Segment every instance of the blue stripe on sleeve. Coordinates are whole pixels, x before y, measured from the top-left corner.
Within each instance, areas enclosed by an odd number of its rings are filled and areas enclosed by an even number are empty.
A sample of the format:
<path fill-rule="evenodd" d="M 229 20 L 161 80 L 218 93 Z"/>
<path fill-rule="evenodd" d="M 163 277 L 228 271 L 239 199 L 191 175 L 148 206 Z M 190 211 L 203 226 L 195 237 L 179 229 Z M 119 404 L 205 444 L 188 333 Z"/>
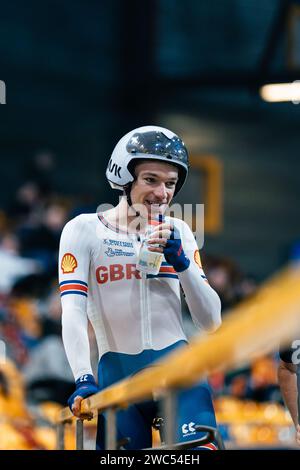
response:
<path fill-rule="evenodd" d="M 68 294 L 75 294 L 82 295 L 86 297 L 87 297 L 87 293 L 80 291 L 66 291 L 61 293 L 61 297 Z"/>
<path fill-rule="evenodd" d="M 157 275 L 155 275 L 147 274 L 147 278 L 156 278 L 160 277 L 165 278 L 169 278 L 178 279 L 178 275 L 174 274 L 165 273 L 161 273 Z"/>
<path fill-rule="evenodd" d="M 61 286 L 67 284 L 74 284 L 76 283 L 81 284 L 87 287 L 88 287 L 88 284 L 85 282 L 78 280 L 67 280 L 69 281 L 64 281 L 59 284 Z"/>

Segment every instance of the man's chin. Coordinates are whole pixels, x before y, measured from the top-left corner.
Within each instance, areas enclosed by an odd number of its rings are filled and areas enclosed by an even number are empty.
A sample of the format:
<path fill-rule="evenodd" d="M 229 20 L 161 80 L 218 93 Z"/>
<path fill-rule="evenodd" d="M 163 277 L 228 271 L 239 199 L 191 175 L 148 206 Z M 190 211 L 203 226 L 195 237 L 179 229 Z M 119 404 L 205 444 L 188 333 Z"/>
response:
<path fill-rule="evenodd" d="M 149 204 L 145 203 L 148 213 L 148 217 L 152 219 L 156 218 L 160 215 L 162 215 L 165 213 L 167 206 L 167 204 L 163 204 L 157 207 Z"/>
<path fill-rule="evenodd" d="M 168 205 L 169 204 L 166 204 L 156 205 L 145 202 L 137 204 L 133 204 L 129 210 L 133 213 L 137 213 L 143 218 L 156 218 L 160 215 L 163 215 L 167 209 Z"/>

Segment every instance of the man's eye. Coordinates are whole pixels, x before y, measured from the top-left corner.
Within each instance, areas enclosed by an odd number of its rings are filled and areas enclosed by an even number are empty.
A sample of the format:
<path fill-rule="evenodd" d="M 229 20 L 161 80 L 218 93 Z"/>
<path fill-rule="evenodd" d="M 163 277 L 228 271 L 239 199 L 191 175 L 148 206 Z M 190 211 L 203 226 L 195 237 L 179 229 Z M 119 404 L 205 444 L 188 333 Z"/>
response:
<path fill-rule="evenodd" d="M 167 183 L 166 184 L 168 188 L 173 188 L 175 186 L 175 182 L 169 182 Z"/>
<path fill-rule="evenodd" d="M 154 178 L 148 177 L 144 179 L 146 180 L 146 181 L 150 183 L 152 183 L 156 180 Z"/>

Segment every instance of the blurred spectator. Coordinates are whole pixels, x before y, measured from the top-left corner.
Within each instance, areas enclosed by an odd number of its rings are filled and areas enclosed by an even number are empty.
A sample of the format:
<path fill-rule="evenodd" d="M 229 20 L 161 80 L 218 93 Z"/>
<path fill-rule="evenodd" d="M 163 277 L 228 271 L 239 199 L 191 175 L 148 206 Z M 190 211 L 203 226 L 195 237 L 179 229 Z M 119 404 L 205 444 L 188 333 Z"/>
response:
<path fill-rule="evenodd" d="M 42 300 L 45 296 L 49 295 L 49 291 L 53 283 L 55 284 L 57 280 L 54 280 L 53 276 L 48 273 L 41 272 L 43 273 L 33 274 L 23 277 L 16 281 L 11 290 L 11 298 L 25 298 L 38 299 Z"/>
<path fill-rule="evenodd" d="M 42 332 L 42 338 L 38 345 L 30 351 L 29 358 L 23 370 L 25 381 L 27 388 L 27 397 L 29 401 L 37 403 L 47 401 L 53 401 L 65 405 L 69 395 L 73 392 L 74 384 L 74 378 L 67 360 L 62 341 L 61 334 L 61 310 L 60 299 L 58 293 L 53 293 L 48 300 L 48 315 L 41 320 Z"/>
<path fill-rule="evenodd" d="M 244 368 L 240 368 L 233 371 L 227 374 L 226 373 L 225 382 L 224 395 L 230 396 L 242 400 L 250 398 L 251 391 L 250 390 L 250 368 L 246 366 Z"/>
<path fill-rule="evenodd" d="M 6 353 L 8 358 L 12 359 L 17 366 L 21 366 L 25 364 L 28 358 L 29 349 L 35 346 L 38 342 L 40 338 L 41 332 L 39 315 L 34 300 L 22 297 L 24 298 L 8 298 L 5 307 L 2 312 L 1 327 L 2 338 L 5 342 L 6 346 Z"/>
<path fill-rule="evenodd" d="M 276 363 L 274 358 L 270 356 L 265 356 L 256 359 L 252 362 L 251 367 L 251 399 L 258 402 L 275 401 L 279 402 L 281 400 L 280 393 L 278 388 L 277 379 L 277 368 Z"/>
<path fill-rule="evenodd" d="M 224 394 L 225 382 L 225 376 L 223 372 L 219 371 L 209 375 L 209 383 L 212 389 L 213 394 L 213 398 L 219 397 L 220 396 Z"/>
<path fill-rule="evenodd" d="M 40 265 L 33 259 L 21 257 L 19 253 L 19 243 L 17 237 L 11 233 L 7 233 L 2 238 L 0 242 L 0 264 L 1 268 L 0 285 L 0 293 L 8 293 L 15 281 L 24 276 L 29 274 L 38 272 L 40 269 Z"/>
<path fill-rule="evenodd" d="M 41 202 L 40 198 L 40 194 L 38 186 L 34 182 L 29 180 L 23 183 L 18 189 L 16 193 L 15 199 L 9 207 L 7 211 L 8 215 L 15 226 L 28 220 L 31 215 L 40 207 Z"/>
<path fill-rule="evenodd" d="M 253 276 L 247 276 L 243 277 L 239 282 L 236 287 L 236 301 L 243 300 L 244 298 L 248 298 L 254 294 L 256 290 L 257 286 L 257 282 Z"/>
<path fill-rule="evenodd" d="M 236 398 L 242 399 L 247 396 L 248 392 L 248 380 L 247 375 L 241 374 L 239 375 L 238 375 L 232 380 L 231 385 L 230 391 L 231 391 L 230 395 Z"/>
<path fill-rule="evenodd" d="M 44 271 L 53 273 L 53 275 L 56 275 L 57 267 L 57 254 L 59 246 L 59 242 L 61 231 L 67 220 L 67 216 L 68 212 L 65 204 L 59 201 L 51 203 L 45 208 L 40 220 L 32 225 L 31 223 L 23 224 L 20 228 L 18 232 L 21 248 L 21 253 L 25 256 L 35 259 L 42 264 Z"/>
<path fill-rule="evenodd" d="M 233 262 L 227 259 L 223 258 L 219 258 L 204 256 L 203 259 L 203 266 L 210 284 L 212 288 L 216 290 L 220 297 L 223 311 L 224 311 L 233 306 L 236 302 L 236 290 L 235 290 L 237 281 L 241 276 Z"/>
<path fill-rule="evenodd" d="M 24 419 L 28 418 L 28 415 L 25 404 L 25 395 L 23 379 L 21 374 L 13 363 L 8 358 L 5 362 L 0 364 L 0 414 L 2 418 L 8 417 L 15 418 L 20 418 Z"/>
<path fill-rule="evenodd" d="M 27 174 L 28 179 L 32 181 L 36 184 L 39 189 L 39 193 L 43 198 L 48 197 L 52 194 L 54 190 L 53 183 L 53 172 L 55 168 L 55 156 L 53 152 L 47 149 L 38 152 L 27 166 L 24 174 Z"/>
<path fill-rule="evenodd" d="M 223 313 L 245 298 L 250 296 L 255 292 L 257 284 L 253 276 L 248 276 L 241 272 L 241 271 L 232 260 L 221 257 L 212 257 L 203 253 L 202 258 L 205 273 L 211 286 L 216 290 L 220 297 L 222 304 Z"/>

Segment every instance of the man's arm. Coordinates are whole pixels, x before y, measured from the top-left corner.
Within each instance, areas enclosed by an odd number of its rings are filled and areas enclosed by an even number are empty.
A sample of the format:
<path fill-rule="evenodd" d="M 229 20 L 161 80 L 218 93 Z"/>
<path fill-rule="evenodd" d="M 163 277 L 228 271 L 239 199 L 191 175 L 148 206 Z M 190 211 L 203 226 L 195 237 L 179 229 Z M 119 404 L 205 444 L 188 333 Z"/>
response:
<path fill-rule="evenodd" d="M 284 401 L 290 413 L 294 423 L 296 427 L 298 423 L 298 416 L 297 401 L 298 393 L 297 386 L 296 365 L 289 363 L 280 360 L 278 367 L 278 381 L 281 393 Z"/>
<path fill-rule="evenodd" d="M 178 274 L 181 285 L 184 292 L 186 301 L 193 320 L 196 326 L 208 332 L 212 332 L 218 329 L 221 324 L 221 302 L 217 293 L 211 288 L 206 279 L 201 276 L 200 272 L 203 271 L 199 266 L 195 265 L 195 263 L 192 259 L 188 269 Z"/>
<path fill-rule="evenodd" d="M 68 401 L 70 407 L 75 414 L 79 416 L 81 399 L 97 392 L 97 387 L 93 376 L 90 359 L 90 349 L 88 335 L 87 303 L 88 289 L 88 281 L 90 258 L 90 254 L 89 237 L 87 232 L 88 228 L 83 222 L 82 217 L 80 215 L 66 224 L 61 237 L 59 255 L 59 280 L 62 308 L 62 334 L 65 351 L 75 379 L 76 389 Z"/>
<path fill-rule="evenodd" d="M 176 267 L 176 257 L 171 255 L 170 259 L 175 259 L 172 263 L 177 272 L 180 283 L 184 292 L 186 301 L 190 311 L 193 320 L 196 326 L 206 331 L 212 332 L 219 328 L 221 324 L 221 302 L 219 296 L 210 286 L 203 271 L 201 264 L 199 252 L 197 244 L 191 231 L 187 224 L 181 222 L 180 239 L 177 244 L 181 245 L 177 251 L 180 255 L 182 262 L 178 263 L 179 269 Z M 167 260 L 166 253 L 169 253 L 168 246 L 164 251 Z"/>
<path fill-rule="evenodd" d="M 300 426 L 298 423 L 298 399 L 297 376 L 297 366 L 291 363 L 286 362 L 281 359 L 278 368 L 278 381 L 281 392 L 285 403 L 289 411 L 294 423 L 296 430 L 295 439 L 299 447 L 300 445 Z"/>

